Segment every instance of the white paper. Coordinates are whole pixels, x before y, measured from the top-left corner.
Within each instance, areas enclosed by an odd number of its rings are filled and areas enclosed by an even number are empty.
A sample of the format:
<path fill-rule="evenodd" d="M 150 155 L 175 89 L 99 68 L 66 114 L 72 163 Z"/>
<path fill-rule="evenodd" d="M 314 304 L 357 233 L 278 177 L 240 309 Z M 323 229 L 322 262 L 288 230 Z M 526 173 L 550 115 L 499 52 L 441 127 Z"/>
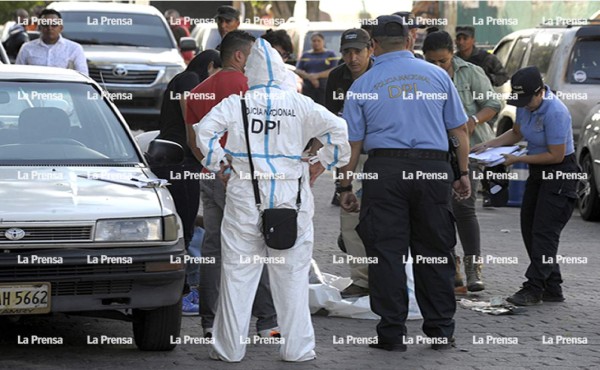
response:
<path fill-rule="evenodd" d="M 519 146 L 515 145 L 513 146 L 505 146 L 493 148 L 490 148 L 483 152 L 478 154 L 473 153 L 469 154 L 469 158 L 474 160 L 481 164 L 486 165 L 484 166 L 492 167 L 505 162 L 504 154 L 510 154 L 518 156 L 522 156 L 527 152 L 526 149 L 521 149 Z"/>

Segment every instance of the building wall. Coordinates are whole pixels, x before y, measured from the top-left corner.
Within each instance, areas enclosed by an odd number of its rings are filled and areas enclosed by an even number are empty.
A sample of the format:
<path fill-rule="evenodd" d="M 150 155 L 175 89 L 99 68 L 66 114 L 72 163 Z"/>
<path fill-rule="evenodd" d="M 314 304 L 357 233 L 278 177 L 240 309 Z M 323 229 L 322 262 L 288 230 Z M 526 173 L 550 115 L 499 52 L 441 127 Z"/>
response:
<path fill-rule="evenodd" d="M 476 29 L 476 39 L 479 44 L 495 44 L 504 36 L 514 31 L 538 26 L 543 21 L 552 21 L 568 19 L 587 19 L 600 9 L 600 2 L 592 1 L 523 1 L 486 0 L 481 1 L 456 1 L 456 24 L 463 25 L 474 25 Z M 480 25 L 475 23 L 485 23 Z"/>

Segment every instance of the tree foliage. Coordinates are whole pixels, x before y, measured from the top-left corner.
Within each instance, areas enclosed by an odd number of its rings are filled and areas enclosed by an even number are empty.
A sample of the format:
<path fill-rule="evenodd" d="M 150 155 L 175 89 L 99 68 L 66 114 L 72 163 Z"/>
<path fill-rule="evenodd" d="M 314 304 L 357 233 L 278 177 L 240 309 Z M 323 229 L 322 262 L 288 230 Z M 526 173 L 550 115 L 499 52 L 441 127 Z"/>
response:
<path fill-rule="evenodd" d="M 39 5 L 45 6 L 47 2 L 43 1 L 0 1 L 0 24 L 3 24 L 13 19 L 14 13 L 16 9 L 22 8 L 26 10 L 31 13 L 30 11 L 34 6 Z"/>

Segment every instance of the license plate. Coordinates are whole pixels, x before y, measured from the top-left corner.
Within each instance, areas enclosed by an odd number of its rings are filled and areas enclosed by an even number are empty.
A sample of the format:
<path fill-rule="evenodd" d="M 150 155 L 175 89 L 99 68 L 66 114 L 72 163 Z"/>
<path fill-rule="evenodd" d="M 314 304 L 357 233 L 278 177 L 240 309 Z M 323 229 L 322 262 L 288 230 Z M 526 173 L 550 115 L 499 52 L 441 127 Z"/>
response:
<path fill-rule="evenodd" d="M 9 284 L 0 284 L 0 315 L 42 314 L 50 312 L 51 308 L 51 287 L 50 283 L 13 283 Z"/>

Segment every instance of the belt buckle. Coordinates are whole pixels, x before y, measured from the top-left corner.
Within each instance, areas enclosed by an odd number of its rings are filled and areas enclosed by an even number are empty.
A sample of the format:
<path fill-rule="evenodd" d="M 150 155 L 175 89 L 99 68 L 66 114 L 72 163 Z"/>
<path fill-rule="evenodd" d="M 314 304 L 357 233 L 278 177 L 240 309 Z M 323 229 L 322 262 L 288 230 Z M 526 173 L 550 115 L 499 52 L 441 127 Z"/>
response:
<path fill-rule="evenodd" d="M 414 151 L 408 151 L 407 153 L 407 157 L 410 159 L 418 159 L 419 157 L 418 153 Z"/>

